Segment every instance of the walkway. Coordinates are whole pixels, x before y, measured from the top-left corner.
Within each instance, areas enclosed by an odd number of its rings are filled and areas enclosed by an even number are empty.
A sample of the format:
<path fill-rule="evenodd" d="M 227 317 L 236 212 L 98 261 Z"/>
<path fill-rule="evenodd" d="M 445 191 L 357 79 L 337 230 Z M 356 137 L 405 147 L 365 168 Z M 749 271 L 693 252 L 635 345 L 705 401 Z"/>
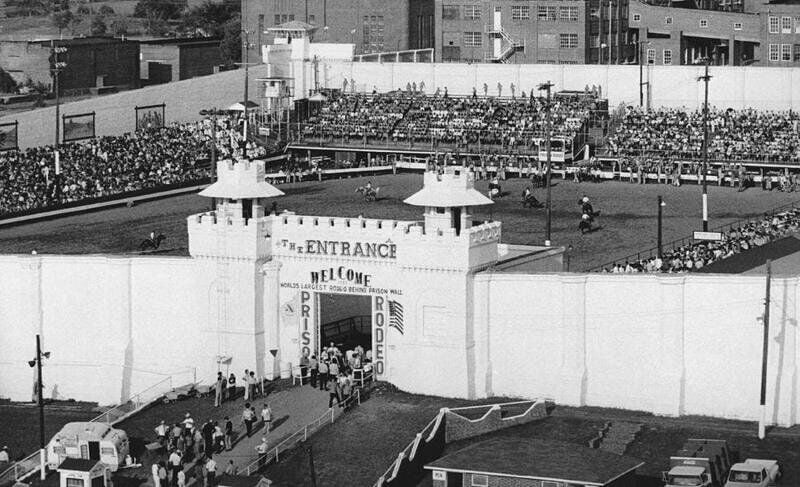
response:
<path fill-rule="evenodd" d="M 271 448 L 290 435 L 321 416 L 328 410 L 328 393 L 308 385 L 283 390 L 270 395 L 267 400 L 272 411 L 272 428 L 267 437 L 268 446 Z M 242 469 L 257 459 L 256 446 L 260 443 L 264 432 L 263 427 L 253 431 L 251 438 L 244 435 L 238 439 L 231 451 L 213 455 L 218 467 L 223 472 L 231 459 L 238 468 Z M 254 404 L 259 414 L 263 402 L 257 399 Z M 262 426 L 260 422 L 255 427 Z"/>

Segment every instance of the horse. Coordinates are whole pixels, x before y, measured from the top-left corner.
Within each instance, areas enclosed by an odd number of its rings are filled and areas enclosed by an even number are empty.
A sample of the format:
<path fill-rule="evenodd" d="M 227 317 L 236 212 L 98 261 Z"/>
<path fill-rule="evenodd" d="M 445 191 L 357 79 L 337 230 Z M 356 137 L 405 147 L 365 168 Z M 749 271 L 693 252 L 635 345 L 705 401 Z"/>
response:
<path fill-rule="evenodd" d="M 522 194 L 522 205 L 524 209 L 526 207 L 531 208 L 540 208 L 544 205 L 535 197 L 531 191 L 525 190 Z"/>
<path fill-rule="evenodd" d="M 360 186 L 354 191 L 357 193 L 361 193 L 365 201 L 369 202 L 376 201 L 379 193 L 380 187 L 374 188 L 364 186 Z"/>
<path fill-rule="evenodd" d="M 139 246 L 139 250 L 143 252 L 150 249 L 155 250 L 159 248 L 161 244 L 166 238 L 163 234 L 159 234 L 152 238 L 149 237 L 143 240 Z"/>
<path fill-rule="evenodd" d="M 491 199 L 499 198 L 503 196 L 501 186 L 498 182 L 490 182 L 488 186 L 488 197 Z"/>

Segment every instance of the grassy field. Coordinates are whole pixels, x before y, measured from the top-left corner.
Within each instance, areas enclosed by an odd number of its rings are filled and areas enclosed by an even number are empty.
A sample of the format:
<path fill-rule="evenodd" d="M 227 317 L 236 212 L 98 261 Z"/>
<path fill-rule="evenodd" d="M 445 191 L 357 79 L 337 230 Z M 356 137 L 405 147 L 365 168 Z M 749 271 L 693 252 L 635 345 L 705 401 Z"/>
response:
<path fill-rule="evenodd" d="M 777 458 L 784 468 L 783 486 L 800 486 L 800 427 L 772 430 L 766 441 L 756 439 L 756 424 L 699 417 L 665 418 L 639 412 L 597 408 L 573 408 L 557 406 L 550 417 L 499 433 L 493 433 L 480 437 L 476 441 L 499 436 L 564 441 L 584 445 L 606 421 L 621 420 L 643 424 L 642 431 L 629 446 L 625 454 L 642 460 L 646 464 L 639 470 L 641 487 L 659 485 L 661 471 L 668 469 L 668 460 L 688 438 L 722 438 L 728 440 L 734 453 L 742 457 Z M 319 485 L 371 485 L 388 467 L 397 455 L 436 414 L 441 407 L 453 407 L 476 404 L 463 401 L 386 391 L 382 394 L 374 396 L 340 420 L 315 435 L 309 442 L 313 449 L 315 469 Z M 308 454 L 302 449 L 297 449 L 282 458 L 280 463 L 269 466 L 265 472 L 266 477 L 282 486 L 311 486 Z M 448 445 L 446 453 L 465 447 L 474 440 L 464 440 Z M 503 402 L 507 399 L 484 400 L 479 403 Z M 420 487 L 431 485 L 428 480 L 422 480 Z"/>
<path fill-rule="evenodd" d="M 700 227 L 701 191 L 699 186 L 638 185 L 616 182 L 576 184 L 570 181 L 556 180 L 553 187 L 552 241 L 554 245 L 571 246 L 571 270 L 582 270 L 656 245 L 657 195 L 664 196 L 663 233 L 664 242 L 684 237 Z M 210 209 L 210 200 L 192 195 L 151 202 L 128 208 L 123 207 L 21 226 L 0 229 L 0 253 L 28 253 L 35 249 L 40 253 L 134 253 L 140 242 L 152 231 L 164 233 L 168 238 L 164 245 L 173 254 L 187 254 L 186 216 Z M 382 198 L 374 203 L 366 203 L 354 194 L 354 188 L 366 182 L 366 178 L 359 178 L 281 185 L 286 195 L 276 200 L 280 209 L 288 209 L 300 214 L 421 220 L 421 208 L 405 205 L 402 201 L 421 187 L 422 177 L 417 174 L 371 177 L 373 185 L 380 186 Z M 503 242 L 521 244 L 543 244 L 545 235 L 545 212 L 541 209 L 522 209 L 519 197 L 525 183 L 521 180 L 507 180 L 502 189 L 510 194 L 493 205 L 474 209 L 474 218 L 480 220 L 493 218 L 503 222 Z M 762 215 L 765 211 L 800 199 L 800 195 L 751 189 L 741 193 L 729 188 L 709 187 L 710 227 Z M 582 236 L 577 229 L 580 208 L 576 201 L 585 193 L 603 214 L 599 219 L 600 230 Z M 544 190 L 538 189 L 535 193 L 540 200 L 544 200 Z M 477 183 L 478 188 L 486 191 L 486 181 Z"/>

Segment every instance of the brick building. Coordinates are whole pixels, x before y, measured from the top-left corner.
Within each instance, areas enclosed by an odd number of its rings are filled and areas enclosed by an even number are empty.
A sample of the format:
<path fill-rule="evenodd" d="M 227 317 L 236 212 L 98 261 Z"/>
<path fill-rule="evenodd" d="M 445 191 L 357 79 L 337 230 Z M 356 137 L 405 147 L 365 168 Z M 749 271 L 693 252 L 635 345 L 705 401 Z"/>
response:
<path fill-rule="evenodd" d="M 632 53 L 627 28 L 628 0 L 603 1 L 599 0 L 536 0 L 532 1 L 512 0 L 493 2 L 486 0 L 436 0 L 435 45 L 436 60 L 442 62 L 491 62 L 573 64 L 615 63 L 631 59 Z"/>
<path fill-rule="evenodd" d="M 182 80 L 212 74 L 218 71 L 223 61 L 220 49 L 220 38 L 200 38 L 176 39 L 172 38 L 141 41 L 140 74 L 144 83 L 153 84 Z"/>
<path fill-rule="evenodd" d="M 633 33 L 634 41 L 641 40 L 641 53 L 644 62 L 662 65 L 699 63 L 707 56 L 716 65 L 800 66 L 800 5 L 789 1 L 767 2 L 762 1 L 745 2 L 741 12 L 728 12 L 720 10 L 681 8 L 670 8 L 643 3 L 635 0 L 630 6 L 630 27 Z"/>
<path fill-rule="evenodd" d="M 249 0 L 242 3 L 244 28 L 249 32 L 251 49 L 249 59 L 260 59 L 260 46 L 273 43 L 273 35 L 267 30 L 292 21 L 300 21 L 315 27 L 314 42 L 353 43 L 357 54 L 400 50 L 430 48 L 434 43 L 434 0 Z"/>
<path fill-rule="evenodd" d="M 20 83 L 24 82 L 28 79 L 53 87 L 53 78 L 51 72 L 51 60 L 52 46 L 66 48 L 66 52 L 59 54 L 58 62 L 67 63 L 60 73 L 59 84 L 60 93 L 99 92 L 117 89 L 131 89 L 139 86 L 139 42 L 105 37 L 88 37 L 60 40 L 26 41 L 0 41 L 0 65 Z"/>

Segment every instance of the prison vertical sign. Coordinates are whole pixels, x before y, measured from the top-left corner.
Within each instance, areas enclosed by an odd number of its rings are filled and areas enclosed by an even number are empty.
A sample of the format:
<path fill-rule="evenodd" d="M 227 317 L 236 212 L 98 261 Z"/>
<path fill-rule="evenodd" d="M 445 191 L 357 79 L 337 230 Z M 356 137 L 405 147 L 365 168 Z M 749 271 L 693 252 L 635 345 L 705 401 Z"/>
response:
<path fill-rule="evenodd" d="M 315 322 L 316 314 L 314 310 L 315 299 L 314 294 L 308 291 L 300 291 L 300 350 L 301 356 L 307 353 L 309 357 L 316 352 L 315 339 L 315 331 L 316 327 Z"/>
<path fill-rule="evenodd" d="M 373 296 L 373 314 L 372 318 L 373 328 L 372 336 L 373 348 L 373 373 L 376 380 L 384 380 L 386 377 L 386 347 L 388 303 L 385 297 L 379 296 Z"/>

